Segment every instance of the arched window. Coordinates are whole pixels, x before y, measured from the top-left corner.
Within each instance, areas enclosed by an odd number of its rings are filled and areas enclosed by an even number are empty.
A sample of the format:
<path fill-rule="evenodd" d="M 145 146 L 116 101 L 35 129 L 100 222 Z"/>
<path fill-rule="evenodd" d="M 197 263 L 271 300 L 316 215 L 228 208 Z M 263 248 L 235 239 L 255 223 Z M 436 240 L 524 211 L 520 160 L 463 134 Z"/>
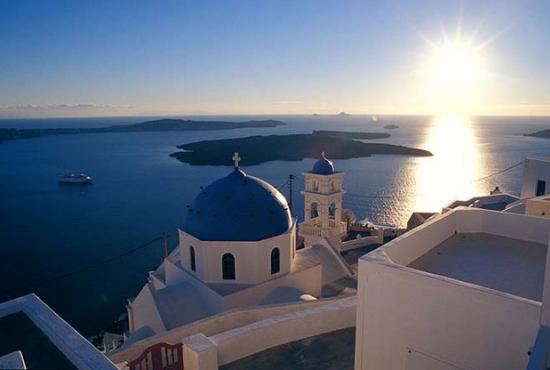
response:
<path fill-rule="evenodd" d="M 336 210 L 336 206 L 334 202 L 330 204 L 329 209 L 329 218 L 331 219 L 335 219 Z"/>
<path fill-rule="evenodd" d="M 190 259 L 190 266 L 192 271 L 196 271 L 195 253 L 194 247 L 192 246 L 191 245 L 189 249 Z"/>
<path fill-rule="evenodd" d="M 311 213 L 310 218 L 313 218 L 311 219 L 318 217 L 318 206 L 315 202 L 311 204 Z"/>
<path fill-rule="evenodd" d="M 279 272 L 280 270 L 280 252 L 278 248 L 274 248 L 271 252 L 271 274 L 275 274 Z"/>
<path fill-rule="evenodd" d="M 235 258 L 232 254 L 228 253 L 227 253 L 222 256 L 222 276 L 223 280 L 235 280 Z"/>

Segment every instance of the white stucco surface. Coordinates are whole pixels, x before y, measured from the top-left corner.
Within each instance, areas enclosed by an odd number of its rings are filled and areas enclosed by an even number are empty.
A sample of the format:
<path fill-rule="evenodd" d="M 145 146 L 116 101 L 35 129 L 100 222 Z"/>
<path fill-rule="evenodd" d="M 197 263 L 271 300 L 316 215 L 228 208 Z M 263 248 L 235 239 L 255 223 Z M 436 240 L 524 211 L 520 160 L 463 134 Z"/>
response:
<path fill-rule="evenodd" d="M 536 191 L 537 181 L 541 180 L 546 182 L 546 190 L 545 194 L 550 194 L 550 158 L 527 158 L 524 165 L 523 183 L 521 191 L 521 198 L 530 198 L 536 196 Z"/>
<path fill-rule="evenodd" d="M 209 336 L 238 327 L 243 326 L 271 317 L 299 311 L 324 305 L 335 301 L 337 299 L 331 298 L 308 302 L 299 302 L 234 309 L 170 330 L 145 338 L 140 339 L 133 337 L 121 347 L 109 354 L 109 358 L 116 363 L 132 360 L 137 357 L 148 347 L 156 343 L 163 342 L 174 344 L 189 336 L 199 333 Z"/>
<path fill-rule="evenodd" d="M 183 339 L 182 341 L 183 347 L 184 370 L 218 370 L 217 351 L 216 344 L 209 338 L 203 334 L 199 333 Z"/>
<path fill-rule="evenodd" d="M 541 263 L 545 261 L 544 252 L 548 249 L 550 221 L 542 218 L 470 208 L 460 208 L 451 211 L 414 229 L 361 258 L 359 264 L 355 369 L 381 369 L 390 370 L 417 369 L 416 365 L 429 361 L 437 363 L 433 368 L 486 369 L 513 370 L 525 368 L 541 322 L 542 302 L 530 298 L 540 297 Z M 525 279 L 527 285 L 513 279 Z M 538 271 L 530 272 L 531 267 Z"/>
<path fill-rule="evenodd" d="M 212 341 L 216 343 L 218 352 L 218 365 L 223 365 L 272 347 L 309 337 L 354 326 L 356 311 L 356 297 L 355 297 L 342 298 L 317 307 L 273 317 L 220 333 L 211 337 Z"/>
<path fill-rule="evenodd" d="M 23 356 L 22 351 L 15 351 L 0 357 L 0 369 L 27 369 Z"/>
<path fill-rule="evenodd" d="M 533 216 L 541 217 L 550 218 L 550 196 L 548 195 L 538 197 L 526 200 L 525 214 Z"/>
<path fill-rule="evenodd" d="M 345 277 L 354 275 L 349 267 L 340 255 L 326 242 L 321 242 L 309 247 L 305 248 L 297 252 L 297 256 L 296 259 L 306 259 L 315 261 L 322 266 L 322 284 L 325 285 Z"/>
<path fill-rule="evenodd" d="M 304 172 L 304 191 L 301 192 L 304 197 L 304 221 L 299 226 L 299 235 L 303 237 L 305 246 L 309 247 L 317 242 L 320 238 L 326 238 L 332 241 L 335 245 L 339 245 L 341 241 L 341 237 L 345 234 L 347 227 L 346 223 L 342 222 L 342 208 L 343 196 L 346 192 L 342 189 L 344 172 L 336 172 L 327 175 L 323 175 L 311 172 Z M 313 209 L 317 209 L 317 216 L 311 214 Z M 334 214 L 330 216 L 330 211 L 331 205 L 334 210 Z"/>
<path fill-rule="evenodd" d="M 156 298 L 156 303 L 166 328 L 172 328 L 203 318 L 210 314 L 211 312 L 205 301 L 201 299 L 200 293 L 189 282 L 184 282 L 155 292 Z"/>
<path fill-rule="evenodd" d="M 179 230 L 179 257 L 183 267 L 202 281 L 206 283 L 213 283 L 258 284 L 285 274 L 290 271 L 295 252 L 296 222 L 287 232 L 270 238 L 258 241 L 202 241 L 187 233 L 183 230 Z M 235 259 L 235 279 L 231 281 L 224 280 L 222 276 L 222 256 L 228 253 L 232 254 Z M 271 275 L 271 252 L 276 248 L 280 251 L 280 270 L 276 275 Z M 192 271 L 190 257 L 190 247 L 194 248 L 195 254 L 195 271 Z M 215 228 L 216 224 L 211 226 Z"/>
<path fill-rule="evenodd" d="M 67 358 L 71 362 L 79 369 L 90 370 L 116 370 L 117 368 L 112 362 L 101 353 L 97 349 L 34 294 L 30 294 L 0 304 L 0 318 L 18 312 L 23 312 L 49 339 Z"/>
<path fill-rule="evenodd" d="M 131 340 L 139 340 L 189 323 L 223 311 L 235 308 L 294 301 L 300 301 L 302 295 L 306 294 L 310 296 L 317 297 L 321 295 L 322 283 L 322 267 L 317 259 L 308 259 L 308 264 L 299 258 L 295 258 L 291 272 L 278 276 L 258 284 L 220 283 L 204 283 L 194 274 L 183 267 L 176 253 L 165 260 L 156 272 L 150 275 L 155 277 L 146 284 L 132 303 L 128 306 Z"/>

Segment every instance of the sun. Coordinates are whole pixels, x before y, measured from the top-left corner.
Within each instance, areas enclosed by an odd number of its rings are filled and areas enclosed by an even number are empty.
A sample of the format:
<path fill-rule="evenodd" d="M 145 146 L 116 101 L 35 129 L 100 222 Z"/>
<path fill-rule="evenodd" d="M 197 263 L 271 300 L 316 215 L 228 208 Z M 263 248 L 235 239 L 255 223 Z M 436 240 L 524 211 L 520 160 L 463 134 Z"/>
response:
<path fill-rule="evenodd" d="M 430 74 L 431 84 L 441 92 L 450 93 L 456 92 L 462 93 L 477 87 L 482 71 L 482 59 L 478 51 L 473 47 L 465 43 L 457 42 L 447 42 L 442 45 L 434 47 L 432 55 L 428 58 L 428 69 Z"/>
<path fill-rule="evenodd" d="M 482 48 L 456 37 L 453 41 L 447 39 L 439 44 L 430 44 L 430 49 L 425 57 L 424 65 L 422 69 L 423 79 L 433 109 L 438 112 L 452 113 L 462 113 L 476 108 L 481 102 L 481 96 L 484 92 L 486 87 L 484 83 L 486 71 L 486 62 Z"/>

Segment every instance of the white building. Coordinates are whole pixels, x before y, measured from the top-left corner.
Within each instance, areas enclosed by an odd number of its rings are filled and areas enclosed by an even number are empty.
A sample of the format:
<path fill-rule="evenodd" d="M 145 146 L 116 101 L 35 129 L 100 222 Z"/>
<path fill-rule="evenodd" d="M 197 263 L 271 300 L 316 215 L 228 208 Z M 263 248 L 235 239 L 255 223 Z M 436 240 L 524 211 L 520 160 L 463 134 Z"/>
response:
<path fill-rule="evenodd" d="M 246 174 L 237 166 L 240 158 L 235 155 L 236 164 L 231 173 L 201 190 L 188 210 L 183 227 L 179 232 L 179 245 L 155 271 L 150 272 L 148 282 L 128 306 L 130 341 L 134 341 L 234 308 L 313 299 L 321 295 L 322 286 L 350 274 L 349 269 L 327 241 L 320 241 L 309 250 L 296 251 L 296 222 L 292 217 L 285 197 L 275 188 L 261 179 Z"/>
<path fill-rule="evenodd" d="M 462 206 L 478 208 L 522 214 L 536 215 L 544 217 L 548 217 L 548 198 L 543 196 L 550 194 L 550 159 L 544 158 L 527 158 L 524 162 L 524 166 L 523 179 L 520 197 L 509 193 L 501 192 L 498 188 L 489 195 L 476 196 L 466 200 L 457 200 L 443 207 L 443 212 Z"/>
<path fill-rule="evenodd" d="M 541 217 L 550 218 L 550 195 L 543 195 L 538 197 L 527 199 L 525 209 L 525 214 L 527 215 Z"/>
<path fill-rule="evenodd" d="M 524 172 L 523 183 L 521 191 L 521 198 L 530 198 L 550 194 L 550 158 L 527 158 L 524 165 Z"/>
<path fill-rule="evenodd" d="M 550 314 L 550 272 L 549 243 L 550 219 L 472 208 L 460 207 L 429 221 L 361 258 L 359 263 L 355 369 L 412 370 L 446 370 L 525 369 L 530 360 L 533 369 L 546 369 L 548 353 Z"/>
<path fill-rule="evenodd" d="M 335 171 L 333 163 L 325 157 L 323 152 L 322 157 L 315 163 L 311 171 L 302 173 L 305 179 L 305 190 L 301 192 L 304 196 L 304 222 L 299 225 L 299 233 L 304 239 L 305 246 L 309 247 L 323 238 L 328 239 L 337 249 L 340 244 L 347 231 L 347 227 L 346 223 L 342 221 L 342 206 L 343 196 L 345 192 L 343 189 L 343 179 L 344 173 Z"/>

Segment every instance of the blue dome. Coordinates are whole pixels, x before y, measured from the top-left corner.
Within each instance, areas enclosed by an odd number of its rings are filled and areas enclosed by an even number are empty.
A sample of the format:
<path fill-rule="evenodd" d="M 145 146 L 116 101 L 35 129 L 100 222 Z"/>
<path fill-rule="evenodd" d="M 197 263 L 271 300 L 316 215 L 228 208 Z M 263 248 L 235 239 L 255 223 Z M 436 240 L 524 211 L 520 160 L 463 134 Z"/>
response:
<path fill-rule="evenodd" d="M 186 219 L 183 226 L 184 231 L 203 241 L 257 241 L 279 235 L 287 231 L 292 226 L 292 219 L 286 199 L 278 190 L 268 183 L 258 178 L 247 175 L 237 167 L 232 173 L 214 182 L 202 190 L 188 209 Z"/>
<path fill-rule="evenodd" d="M 334 173 L 334 166 L 332 162 L 323 156 L 322 158 L 315 162 L 315 163 L 312 170 L 313 173 L 323 175 L 330 175 Z"/>

